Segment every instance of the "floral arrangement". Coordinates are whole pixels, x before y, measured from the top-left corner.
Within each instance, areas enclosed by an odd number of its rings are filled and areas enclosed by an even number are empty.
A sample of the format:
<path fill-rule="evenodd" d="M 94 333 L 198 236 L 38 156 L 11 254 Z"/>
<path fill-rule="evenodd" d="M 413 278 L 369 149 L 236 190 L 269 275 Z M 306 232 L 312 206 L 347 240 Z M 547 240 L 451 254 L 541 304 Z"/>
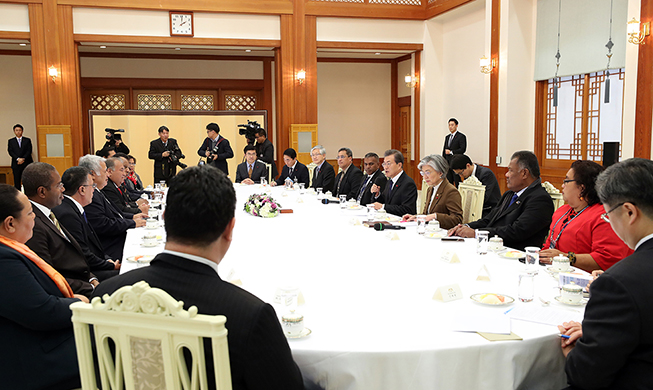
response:
<path fill-rule="evenodd" d="M 244 207 L 244 211 L 251 215 L 266 218 L 272 218 L 277 216 L 280 212 L 280 206 L 271 196 L 263 194 L 252 194 L 245 203 Z"/>

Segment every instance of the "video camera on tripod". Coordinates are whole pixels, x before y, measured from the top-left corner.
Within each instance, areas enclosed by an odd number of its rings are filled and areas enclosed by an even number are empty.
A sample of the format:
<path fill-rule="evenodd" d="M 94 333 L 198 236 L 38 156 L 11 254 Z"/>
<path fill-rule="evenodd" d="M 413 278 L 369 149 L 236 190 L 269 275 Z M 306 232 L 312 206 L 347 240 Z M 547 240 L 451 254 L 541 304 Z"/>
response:
<path fill-rule="evenodd" d="M 239 134 L 244 135 L 247 140 L 247 143 L 253 145 L 256 137 L 255 136 L 258 132 L 258 130 L 263 130 L 260 125 L 257 121 L 251 121 L 249 119 L 247 124 L 238 124 L 239 130 Z"/>
<path fill-rule="evenodd" d="M 120 132 L 118 133 L 123 133 L 126 131 L 123 129 L 117 129 L 105 128 L 105 131 L 109 134 L 106 134 L 107 143 L 108 141 L 111 145 L 115 145 L 115 141 L 116 141 L 115 137 L 115 133 Z"/>

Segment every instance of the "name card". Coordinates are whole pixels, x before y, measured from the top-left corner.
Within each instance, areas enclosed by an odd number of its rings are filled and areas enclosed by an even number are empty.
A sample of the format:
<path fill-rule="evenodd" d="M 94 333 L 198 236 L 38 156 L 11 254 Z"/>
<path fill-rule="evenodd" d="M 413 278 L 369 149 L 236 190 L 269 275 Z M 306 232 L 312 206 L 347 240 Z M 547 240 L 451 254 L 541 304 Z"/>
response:
<path fill-rule="evenodd" d="M 462 292 L 458 284 L 454 284 L 448 285 L 438 287 L 432 299 L 438 301 L 447 302 L 457 300 L 463 298 Z"/>
<path fill-rule="evenodd" d="M 397 233 L 392 232 L 388 232 L 386 235 L 387 238 L 392 241 L 396 241 L 400 240 L 400 239 Z"/>
<path fill-rule="evenodd" d="M 486 266 L 487 265 L 484 265 L 479 269 L 476 280 L 479 281 L 489 281 L 491 280 L 489 271 Z"/>
<path fill-rule="evenodd" d="M 455 252 L 451 251 L 444 251 L 441 255 L 441 260 L 448 263 L 460 263 L 460 260 L 458 256 Z"/>

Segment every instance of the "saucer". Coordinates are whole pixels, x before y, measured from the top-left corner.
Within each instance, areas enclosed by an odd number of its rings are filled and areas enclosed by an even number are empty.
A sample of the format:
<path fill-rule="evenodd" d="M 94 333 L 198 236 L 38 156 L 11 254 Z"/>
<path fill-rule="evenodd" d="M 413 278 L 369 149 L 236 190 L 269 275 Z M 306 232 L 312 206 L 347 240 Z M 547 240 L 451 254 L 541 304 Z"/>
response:
<path fill-rule="evenodd" d="M 514 250 L 510 250 L 512 251 L 506 251 L 499 253 L 499 256 L 506 259 L 510 259 L 514 260 L 515 259 L 519 259 L 525 257 L 525 253 L 520 251 Z"/>
<path fill-rule="evenodd" d="M 503 294 L 487 293 L 478 293 L 471 296 L 470 295 L 470 299 L 477 303 L 484 305 L 491 306 L 503 306 L 511 304 L 514 302 L 514 298 L 511 297 Z M 482 302 L 482 296 L 487 295 L 491 295 L 501 296 L 504 298 L 504 302 L 494 304 Z"/>
<path fill-rule="evenodd" d="M 139 256 L 131 256 L 126 258 L 127 261 L 138 263 L 143 263 L 147 264 L 151 262 L 154 258 L 156 256 L 148 255 L 141 255 Z"/>
<path fill-rule="evenodd" d="M 554 266 L 548 266 L 546 269 L 546 271 L 552 274 L 567 273 L 571 273 L 577 270 L 576 269 L 576 268 L 570 266 L 569 268 L 563 271 L 557 270 L 552 267 Z"/>
<path fill-rule="evenodd" d="M 150 230 L 154 230 L 159 229 L 159 226 L 153 227 L 149 227 L 145 226 L 145 229 Z"/>
<path fill-rule="evenodd" d="M 298 339 L 306 337 L 312 333 L 312 331 L 308 328 L 305 327 L 301 332 L 299 335 L 295 336 L 286 335 L 286 338 L 291 339 Z"/>
<path fill-rule="evenodd" d="M 153 243 L 149 244 L 143 243 L 140 244 L 142 247 L 149 248 L 155 247 L 161 244 L 158 242 Z"/>
<path fill-rule="evenodd" d="M 442 239 L 442 238 L 447 236 L 447 232 L 446 231 L 430 232 L 426 231 L 423 236 L 426 238 L 433 239 Z"/>
<path fill-rule="evenodd" d="M 559 303 L 571 306 L 582 306 L 586 305 L 589 300 L 589 298 L 582 298 L 579 302 L 573 303 L 565 301 L 563 301 L 561 296 L 556 296 L 555 299 Z"/>

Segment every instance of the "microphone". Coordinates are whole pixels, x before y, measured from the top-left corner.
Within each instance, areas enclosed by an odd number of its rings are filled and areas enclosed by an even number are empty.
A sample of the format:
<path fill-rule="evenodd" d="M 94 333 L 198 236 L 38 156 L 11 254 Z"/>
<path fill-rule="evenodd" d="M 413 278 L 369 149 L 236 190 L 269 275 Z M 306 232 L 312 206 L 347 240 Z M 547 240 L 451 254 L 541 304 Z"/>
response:
<path fill-rule="evenodd" d="M 337 201 L 331 200 L 325 198 L 320 201 L 324 204 L 334 203 L 338 204 L 341 202 Z"/>
<path fill-rule="evenodd" d="M 403 226 L 385 225 L 381 223 L 375 223 L 373 227 L 375 228 L 373 229 L 377 231 L 390 230 L 402 230 L 407 229 Z"/>
<path fill-rule="evenodd" d="M 379 175 L 375 181 L 374 184 L 380 187 L 384 184 L 387 180 L 384 175 Z"/>

